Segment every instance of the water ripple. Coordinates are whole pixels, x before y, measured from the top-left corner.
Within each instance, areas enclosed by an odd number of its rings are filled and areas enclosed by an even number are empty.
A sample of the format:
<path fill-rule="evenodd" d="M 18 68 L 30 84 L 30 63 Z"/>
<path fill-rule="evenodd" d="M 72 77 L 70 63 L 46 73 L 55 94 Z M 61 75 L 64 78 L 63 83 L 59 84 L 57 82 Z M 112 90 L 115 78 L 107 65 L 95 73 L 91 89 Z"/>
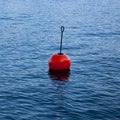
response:
<path fill-rule="evenodd" d="M 67 0 L 61 1 L 59 0 L 55 1 L 45 0 L 36 1 L 30 0 L 13 1 L 7 0 L 0 0 L 0 120 L 24 120 L 22 119 L 31 120 L 74 120 L 72 119 L 81 120 L 119 120 L 120 116 L 120 50 L 120 4 L 119 0 L 113 1 L 91 1 L 75 0 L 77 1 Z M 51 54 L 59 52 L 60 30 L 61 25 L 65 25 L 65 29 L 63 43 L 63 52 L 69 55 L 71 59 L 71 70 L 62 72 L 52 72 L 48 70 L 48 60 Z"/>

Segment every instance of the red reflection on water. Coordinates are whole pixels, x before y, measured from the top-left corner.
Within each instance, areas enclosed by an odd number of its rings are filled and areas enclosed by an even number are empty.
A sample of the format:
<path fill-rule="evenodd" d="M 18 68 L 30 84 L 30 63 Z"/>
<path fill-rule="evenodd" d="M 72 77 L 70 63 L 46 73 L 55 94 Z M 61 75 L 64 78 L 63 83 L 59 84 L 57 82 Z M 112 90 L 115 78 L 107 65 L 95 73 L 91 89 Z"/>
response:
<path fill-rule="evenodd" d="M 69 79 L 70 74 L 70 70 L 49 70 L 49 72 L 48 73 L 51 79 L 54 80 L 64 81 Z"/>

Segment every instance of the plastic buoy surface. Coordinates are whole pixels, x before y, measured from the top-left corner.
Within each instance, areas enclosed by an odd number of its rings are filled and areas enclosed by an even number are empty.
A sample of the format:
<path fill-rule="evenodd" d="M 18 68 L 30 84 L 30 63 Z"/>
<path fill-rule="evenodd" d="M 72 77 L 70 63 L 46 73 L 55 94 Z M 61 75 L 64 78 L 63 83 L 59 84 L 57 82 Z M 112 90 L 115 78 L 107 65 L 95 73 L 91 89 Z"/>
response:
<path fill-rule="evenodd" d="M 69 71 L 70 67 L 70 63 L 71 65 L 70 58 L 65 54 L 55 53 L 57 54 L 53 54 L 50 58 L 48 62 L 49 64 L 49 69 L 52 70 L 67 70 L 68 69 Z"/>

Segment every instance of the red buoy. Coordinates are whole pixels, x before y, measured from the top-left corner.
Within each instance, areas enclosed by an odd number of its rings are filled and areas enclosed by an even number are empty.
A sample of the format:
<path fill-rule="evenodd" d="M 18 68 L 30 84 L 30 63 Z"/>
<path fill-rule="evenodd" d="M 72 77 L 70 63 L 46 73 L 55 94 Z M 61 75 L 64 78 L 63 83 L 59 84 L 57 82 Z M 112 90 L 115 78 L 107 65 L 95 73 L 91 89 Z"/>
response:
<path fill-rule="evenodd" d="M 48 62 L 49 66 L 49 70 L 70 70 L 70 66 L 71 62 L 69 56 L 65 54 L 64 55 L 61 51 L 62 51 L 62 41 L 64 29 L 65 29 L 64 26 L 61 26 L 61 37 L 60 48 L 60 53 L 56 53 L 51 56 Z"/>
<path fill-rule="evenodd" d="M 62 54 L 56 53 L 58 54 L 53 54 L 50 58 L 48 62 L 49 64 L 49 69 L 52 70 L 67 70 L 68 69 L 69 71 L 70 67 L 70 63 L 71 65 L 70 59 L 66 54 Z"/>

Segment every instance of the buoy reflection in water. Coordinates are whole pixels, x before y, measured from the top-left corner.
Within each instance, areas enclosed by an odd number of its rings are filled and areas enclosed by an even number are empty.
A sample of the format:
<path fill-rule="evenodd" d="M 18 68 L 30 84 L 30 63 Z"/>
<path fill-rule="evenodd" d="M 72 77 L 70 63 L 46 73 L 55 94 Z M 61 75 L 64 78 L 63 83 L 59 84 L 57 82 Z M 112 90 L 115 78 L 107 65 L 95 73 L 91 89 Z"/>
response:
<path fill-rule="evenodd" d="M 53 80 L 57 80 L 64 81 L 69 79 L 70 74 L 70 70 L 55 70 L 57 71 L 53 70 L 49 70 L 48 75 L 49 73 L 49 77 Z"/>

